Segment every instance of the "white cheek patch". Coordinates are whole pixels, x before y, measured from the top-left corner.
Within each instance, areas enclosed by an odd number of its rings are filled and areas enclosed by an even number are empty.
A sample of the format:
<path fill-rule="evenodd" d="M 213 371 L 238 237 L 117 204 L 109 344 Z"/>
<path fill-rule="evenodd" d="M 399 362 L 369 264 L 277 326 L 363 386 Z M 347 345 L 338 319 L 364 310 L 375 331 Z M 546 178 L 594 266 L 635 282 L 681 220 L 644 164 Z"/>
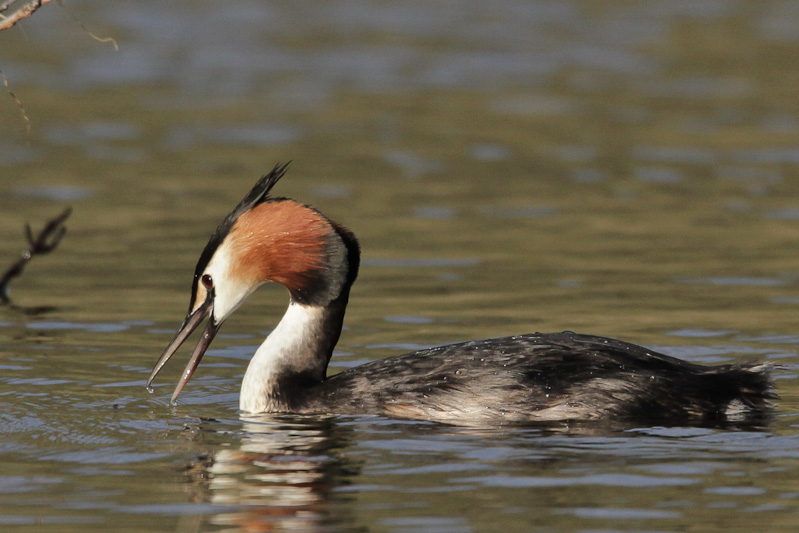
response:
<path fill-rule="evenodd" d="M 204 273 L 210 275 L 214 284 L 213 316 L 217 324 L 221 323 L 237 309 L 241 304 L 261 283 L 254 283 L 250 280 L 240 279 L 230 275 L 236 270 L 232 268 L 230 247 L 227 243 L 223 243 L 211 259 Z"/>

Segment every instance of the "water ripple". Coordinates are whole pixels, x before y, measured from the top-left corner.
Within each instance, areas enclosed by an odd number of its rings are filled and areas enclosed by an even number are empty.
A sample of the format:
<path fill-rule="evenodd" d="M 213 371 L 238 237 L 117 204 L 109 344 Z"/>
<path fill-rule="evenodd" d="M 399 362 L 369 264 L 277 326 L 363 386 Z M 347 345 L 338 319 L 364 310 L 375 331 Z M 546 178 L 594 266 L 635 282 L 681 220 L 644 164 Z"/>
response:
<path fill-rule="evenodd" d="M 613 487 L 633 487 L 637 488 L 694 485 L 700 481 L 694 478 L 669 476 L 665 477 L 648 476 L 632 474 L 597 474 L 574 477 L 543 477 L 499 475 L 462 478 L 452 479 L 451 482 L 468 483 L 476 483 L 483 486 L 491 487 L 526 488 L 560 487 L 582 485 L 589 485 Z"/>

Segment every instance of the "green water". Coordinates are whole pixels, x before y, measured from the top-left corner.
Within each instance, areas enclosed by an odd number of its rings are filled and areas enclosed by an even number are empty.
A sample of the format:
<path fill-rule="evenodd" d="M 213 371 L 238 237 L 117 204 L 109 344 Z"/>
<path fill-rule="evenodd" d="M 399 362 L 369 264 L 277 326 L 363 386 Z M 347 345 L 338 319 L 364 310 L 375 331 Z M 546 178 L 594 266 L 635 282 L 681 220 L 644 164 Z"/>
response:
<path fill-rule="evenodd" d="M 31 121 L 29 133 L 15 100 L 0 95 L 0 271 L 25 248 L 24 223 L 38 228 L 69 205 L 74 211 L 59 249 L 34 260 L 12 285 L 13 306 L 0 307 L 0 526 L 31 531 L 257 531 L 295 529 L 317 531 L 663 530 L 792 530 L 799 519 L 796 362 L 799 295 L 799 100 L 799 13 L 792 2 L 383 2 L 135 2 L 64 2 L 91 33 L 116 39 L 119 49 L 93 39 L 55 2 L 0 37 L 0 66 Z M 277 286 L 261 289 L 226 324 L 175 408 L 167 402 L 183 364 L 177 360 L 162 372 L 152 395 L 143 388 L 147 374 L 185 315 L 194 265 L 210 233 L 260 175 L 287 159 L 294 162 L 275 192 L 312 204 L 357 233 L 364 261 L 331 370 L 444 342 L 525 332 L 569 330 L 618 337 L 701 363 L 772 360 L 781 398 L 775 422 L 763 432 L 730 432 L 693 428 L 632 428 L 626 431 L 477 430 L 374 418 L 240 418 L 237 392 L 248 358 L 283 312 L 287 294 Z"/>

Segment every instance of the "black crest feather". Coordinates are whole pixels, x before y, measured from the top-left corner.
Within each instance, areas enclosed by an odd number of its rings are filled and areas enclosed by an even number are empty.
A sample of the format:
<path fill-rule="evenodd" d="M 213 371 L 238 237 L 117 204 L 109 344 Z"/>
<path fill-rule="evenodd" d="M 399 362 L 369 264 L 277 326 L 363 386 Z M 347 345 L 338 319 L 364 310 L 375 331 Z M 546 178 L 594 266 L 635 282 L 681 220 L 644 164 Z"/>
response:
<path fill-rule="evenodd" d="M 222 224 L 229 219 L 235 220 L 242 213 L 263 202 L 269 197 L 268 194 L 272 188 L 285 174 L 291 162 L 282 165 L 278 164 L 273 168 L 271 172 L 261 177 L 251 190 L 228 216 Z"/>

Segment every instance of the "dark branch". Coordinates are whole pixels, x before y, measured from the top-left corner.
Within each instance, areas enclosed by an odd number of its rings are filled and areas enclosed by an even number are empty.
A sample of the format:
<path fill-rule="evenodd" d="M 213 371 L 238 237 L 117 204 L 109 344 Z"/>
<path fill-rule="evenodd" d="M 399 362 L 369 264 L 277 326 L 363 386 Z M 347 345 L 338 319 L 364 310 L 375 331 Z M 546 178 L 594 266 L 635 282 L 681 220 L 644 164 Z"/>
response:
<path fill-rule="evenodd" d="M 63 224 L 66 219 L 70 216 L 72 209 L 68 207 L 62 214 L 49 221 L 41 231 L 36 238 L 34 238 L 30 225 L 26 223 L 25 230 L 27 239 L 29 244 L 29 248 L 23 252 L 19 260 L 10 267 L 0 279 L 0 304 L 6 304 L 10 301 L 8 297 L 8 285 L 11 279 L 20 275 L 28 262 L 36 255 L 41 255 L 46 254 L 54 250 L 58 245 L 66 232 L 66 228 Z"/>

